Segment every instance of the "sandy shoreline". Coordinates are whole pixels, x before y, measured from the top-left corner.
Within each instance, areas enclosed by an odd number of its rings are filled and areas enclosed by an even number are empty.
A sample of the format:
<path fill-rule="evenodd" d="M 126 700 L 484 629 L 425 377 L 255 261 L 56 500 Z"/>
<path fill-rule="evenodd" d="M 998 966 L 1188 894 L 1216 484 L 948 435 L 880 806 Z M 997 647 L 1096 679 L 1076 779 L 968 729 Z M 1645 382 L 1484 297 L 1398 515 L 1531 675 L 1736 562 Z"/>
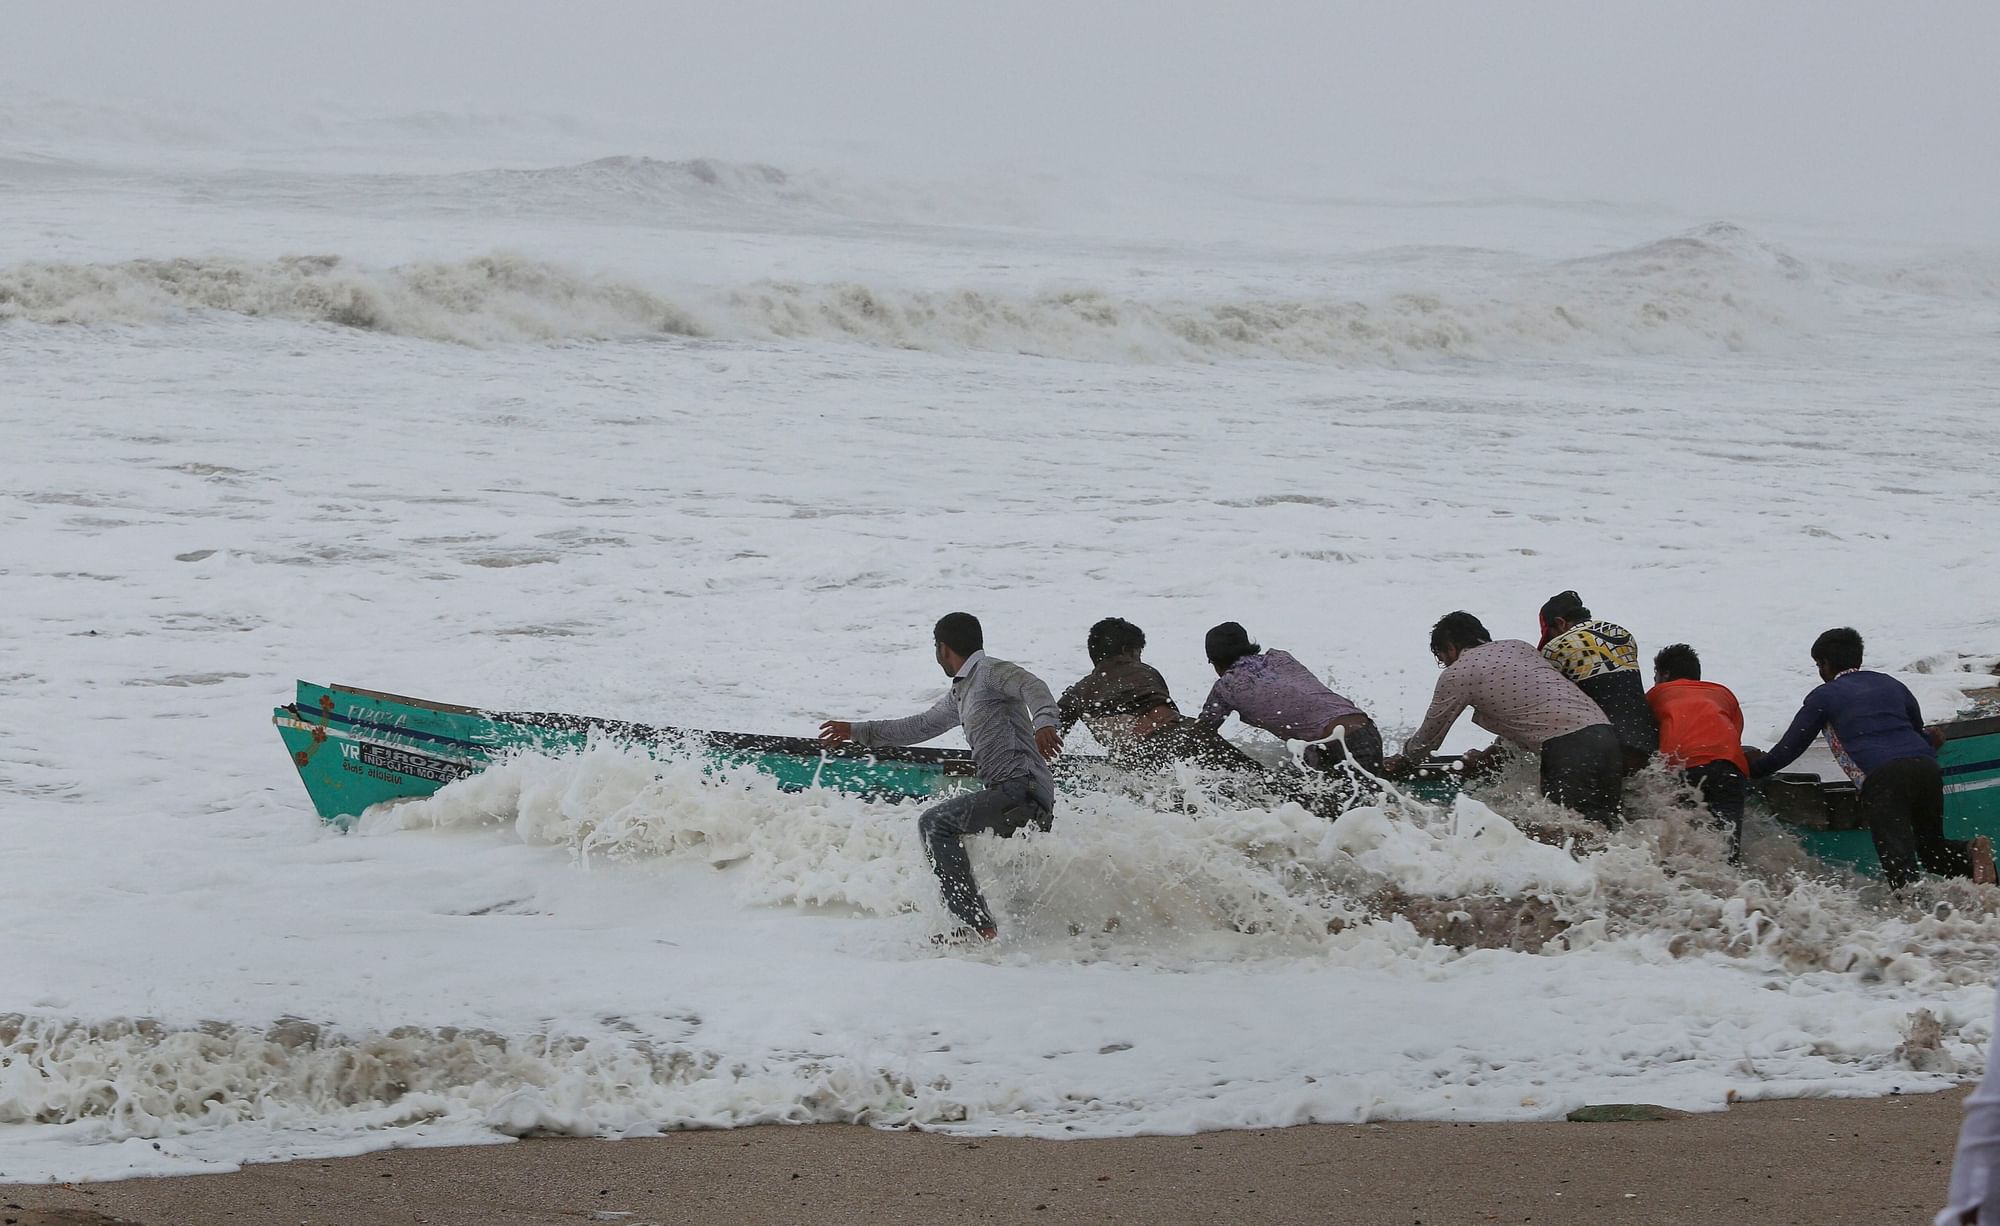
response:
<path fill-rule="evenodd" d="M 255 1166 L 238 1173 L 70 1186 L 0 1186 L 0 1224 L 49 1226 L 123 1220 L 154 1226 L 232 1222 L 343 1226 L 527 1226 L 532 1223 L 933 1223 L 975 1221 L 1054 1223 L 1262 1222 L 1449 1223 L 1794 1223 L 1832 1226 L 1927 1222 L 1943 1202 L 1964 1091 L 1905 1097 L 1748 1103 L 1723 1113 L 1649 1122 L 1322 1126 L 1177 1137 L 1061 1142 L 884 1132 L 848 1126 L 769 1127 L 632 1141 L 536 1140 L 511 1145 L 396 1151 L 347 1159 Z"/>

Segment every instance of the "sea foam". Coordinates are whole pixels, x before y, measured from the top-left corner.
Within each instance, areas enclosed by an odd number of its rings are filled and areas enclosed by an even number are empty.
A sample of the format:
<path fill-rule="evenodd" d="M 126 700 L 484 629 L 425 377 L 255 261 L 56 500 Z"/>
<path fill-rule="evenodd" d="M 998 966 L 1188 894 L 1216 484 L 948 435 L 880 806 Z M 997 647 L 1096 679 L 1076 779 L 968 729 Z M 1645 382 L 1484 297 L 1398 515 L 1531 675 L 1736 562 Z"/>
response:
<path fill-rule="evenodd" d="M 1471 1113 L 1477 1118 L 1536 1118 L 1638 1078 L 1661 1100 L 1717 1104 L 1721 1097 L 1939 1083 L 1977 1053 L 1981 1021 L 1937 1004 L 1941 992 L 1978 997 L 2000 954 L 2000 919 L 1965 887 L 1936 886 L 1916 900 L 1884 906 L 1849 879 L 1796 877 L 1721 863 L 1721 840 L 1649 783 L 1626 832 L 1560 847 L 1523 836 L 1507 809 L 1541 825 L 1563 820 L 1542 802 L 1501 793 L 1441 810 L 1393 798 L 1326 822 L 1296 805 L 1235 807 L 1182 776 L 1169 803 L 1115 790 L 1066 796 L 1052 832 L 970 844 L 1008 935 L 992 950 L 962 955 L 1004 980 L 1043 984 L 1052 972 L 1080 991 L 1110 973 L 1122 991 L 1169 992 L 1188 973 L 1246 980 L 1267 996 L 1277 976 L 1324 993 L 1417 1002 L 1428 983 L 1458 1002 L 1487 975 L 1542 979 L 1575 1010 L 1612 1008 L 1620 981 L 1645 994 L 1701 982 L 1702 1023 L 1658 1031 L 1680 1057 L 1631 1063 L 1638 1037 L 1572 1050 L 1560 1090 L 1533 1061 L 1512 1070 L 1424 1035 L 1452 1032 L 1418 1007 L 1401 1057 L 1352 1052 L 1365 1065 L 1331 1080 L 1213 1057 L 1188 1067 L 1172 1055 L 1175 1027 L 1125 1040 L 1114 1019 L 1087 1064 L 1068 1060 L 1079 1016 L 1009 1038 L 955 1021 L 928 1040 L 904 1034 L 869 987 L 850 1005 L 822 993 L 800 1003 L 805 1019 L 852 1008 L 876 1011 L 874 1025 L 828 1020 L 800 1031 L 687 1009 L 552 1019 L 538 1026 L 422 1023 L 377 1030 L 286 1017 L 262 1024 L 149 1017 L 90 1022 L 27 1013 L 0 1019 L 0 1123 L 54 1126 L 76 1141 L 154 1140 L 136 1170 L 193 1169 L 247 1150 L 290 1156 L 340 1151 L 371 1135 L 641 1135 L 669 1128 L 828 1121 L 1069 1135 Z M 369 842 L 424 831 L 498 830 L 569 855 L 576 874 L 681 864 L 715 871 L 737 903 L 891 922 L 862 939 L 879 967 L 926 960 L 919 932 L 946 921 L 914 838 L 915 808 L 814 790 L 788 794 L 752 771 L 713 770 L 696 757 L 601 743 L 570 757 L 518 756 L 427 798 L 372 811 L 355 837 Z M 1527 949 L 1453 949 L 1425 935 L 1456 907 L 1490 920 L 1496 900 L 1560 915 L 1557 934 Z M 1950 1034 L 1915 1013 L 1943 1008 Z M 1142 1050 L 1120 1064 L 1104 1055 L 1135 1044 Z"/>

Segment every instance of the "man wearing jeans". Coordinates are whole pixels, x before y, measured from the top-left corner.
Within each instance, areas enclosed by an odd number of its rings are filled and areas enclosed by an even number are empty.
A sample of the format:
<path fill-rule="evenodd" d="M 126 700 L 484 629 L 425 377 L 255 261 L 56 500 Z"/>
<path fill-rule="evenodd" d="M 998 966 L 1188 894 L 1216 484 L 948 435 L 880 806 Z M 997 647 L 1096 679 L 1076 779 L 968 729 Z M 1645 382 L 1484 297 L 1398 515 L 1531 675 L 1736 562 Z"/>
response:
<path fill-rule="evenodd" d="M 1541 653 L 1600 706 L 1619 737 L 1627 775 L 1644 768 L 1659 747 L 1659 726 L 1647 700 L 1639 669 L 1637 642 L 1628 630 L 1607 621 L 1594 619 L 1576 591 L 1569 590 L 1549 599 L 1540 609 Z"/>
<path fill-rule="evenodd" d="M 1730 833 L 1730 862 L 1740 861 L 1742 828 L 1746 801 L 1748 762 L 1741 744 L 1744 722 L 1737 699 L 1726 687 L 1702 680 L 1699 656 L 1688 644 L 1672 644 L 1654 656 L 1656 684 L 1645 696 L 1658 721 L 1660 753 L 1707 807 L 1717 827 Z"/>
<path fill-rule="evenodd" d="M 1883 673 L 1863 670 L 1863 639 L 1856 630 L 1843 627 L 1823 632 L 1810 651 L 1823 683 L 1808 695 L 1780 743 L 1751 762 L 1751 777 L 1764 778 L 1789 766 L 1822 731 L 1837 762 L 1857 784 L 1886 881 L 1899 890 L 1924 870 L 1944 877 L 1969 877 L 1980 883 L 1994 882 L 1993 852 L 1989 839 L 1952 840 L 1943 833 L 1943 785 L 1936 744 L 1924 726 L 1918 702 L 1906 685 Z"/>
<path fill-rule="evenodd" d="M 927 857 L 940 880 L 944 901 L 962 926 L 937 938 L 950 944 L 995 939 L 998 929 L 975 881 L 961 837 L 987 831 L 1006 837 L 1029 824 L 1047 830 L 1053 817 L 1054 786 L 1047 762 L 1061 751 L 1056 700 L 1042 681 L 1016 664 L 988 657 L 983 650 L 983 628 L 973 615 L 956 611 L 939 620 L 934 631 L 936 660 L 952 681 L 950 691 L 926 712 L 900 719 L 856 722 L 829 720 L 821 725 L 820 740 L 828 746 L 850 741 L 862 746 L 912 746 L 962 725 L 983 790 L 955 796 L 922 812 L 917 823 Z"/>
<path fill-rule="evenodd" d="M 1518 640 L 1493 641 L 1481 621 L 1466 611 L 1447 614 L 1433 628 L 1429 645 L 1442 670 L 1425 720 L 1383 770 L 1393 777 L 1420 765 L 1468 707 L 1476 725 L 1521 748 L 1541 755 L 1541 789 L 1545 797 L 1611 829 L 1621 822 L 1623 759 L 1617 734 L 1596 703 L 1529 644 Z M 1499 747 L 1463 755 L 1468 772 Z"/>

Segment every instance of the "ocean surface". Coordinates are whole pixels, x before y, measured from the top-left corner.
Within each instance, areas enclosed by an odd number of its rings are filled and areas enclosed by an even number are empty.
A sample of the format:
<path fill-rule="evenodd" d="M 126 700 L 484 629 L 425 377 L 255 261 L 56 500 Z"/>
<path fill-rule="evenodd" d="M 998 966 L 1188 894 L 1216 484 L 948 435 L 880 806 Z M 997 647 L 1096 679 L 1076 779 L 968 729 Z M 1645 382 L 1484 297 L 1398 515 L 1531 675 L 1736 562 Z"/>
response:
<path fill-rule="evenodd" d="M 1572 854 L 1517 832 L 1547 809 L 1505 790 L 1447 813 L 1361 809 L 1330 825 L 1306 812 L 1092 794 L 1066 800 L 1052 834 L 973 848 L 1007 937 L 986 951 L 938 954 L 925 939 L 944 919 L 906 807 L 775 788 L 600 746 L 571 759 L 523 759 L 341 834 L 319 825 L 268 719 L 299 677 L 504 709 L 568 710 L 656 723 L 809 736 L 822 718 L 908 714 L 940 692 L 928 629 L 947 610 L 978 612 L 993 650 L 1062 687 L 1085 673 L 1084 630 L 1103 615 L 1135 620 L 1185 709 L 1205 692 L 1202 632 L 1225 619 L 1304 659 L 1402 740 L 1429 700 L 1429 623 L 1465 607 L 1503 636 L 1532 637 L 1540 601 L 1568 587 L 1653 649 L 1689 641 L 1768 745 L 1815 679 L 1806 648 L 1826 626 L 1847 624 L 1944 719 L 2000 659 L 1992 488 L 2000 442 L 2000 250 L 1828 219 L 1696 214 L 1617 201 L 1349 191 L 1322 181 L 1009 168 L 895 175 L 864 164 L 633 146 L 578 121 L 443 114 L 232 123 L 102 106 L 6 101 L 0 141 L 0 1180 L 104 1178 L 408 1145 L 826 1120 L 1036 1136 L 1099 1136 L 1374 1119 L 1538 1120 L 1604 1100 L 1718 1110 L 1733 1098 L 1935 1091 L 1983 1070 L 2000 946 L 1995 892 L 1933 882 L 1903 898 L 1810 864 L 1780 828 L 1755 822 L 1740 871 L 1647 779 L 1627 832 Z M 1531 894 L 1569 926 L 1539 952 L 1451 949 L 1364 907 L 1387 888 L 1418 899 Z"/>

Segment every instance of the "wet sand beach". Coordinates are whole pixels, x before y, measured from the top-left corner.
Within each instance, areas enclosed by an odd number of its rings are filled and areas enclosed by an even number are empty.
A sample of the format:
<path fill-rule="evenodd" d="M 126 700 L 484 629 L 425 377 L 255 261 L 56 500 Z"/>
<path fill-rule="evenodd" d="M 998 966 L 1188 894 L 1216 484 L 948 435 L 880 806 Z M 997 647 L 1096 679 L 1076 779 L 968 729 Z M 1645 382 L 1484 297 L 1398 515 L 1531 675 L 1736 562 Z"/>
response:
<path fill-rule="evenodd" d="M 259 1165 L 237 1173 L 82 1185 L 0 1187 L 0 1222 L 13 1226 L 83 1226 L 121 1220 L 155 1226 L 232 1222 L 322 1226 L 526 1226 L 533 1223 L 899 1223 L 982 1222 L 1066 1223 L 1349 1222 L 1436 1226 L 1459 1223 L 1735 1223 L 1875 1226 L 1927 1222 L 1943 1202 L 1964 1092 L 1904 1097 L 1747 1103 L 1722 1113 L 1635 1122 L 1490 1124 L 1394 1123 L 1062 1142 L 887 1132 L 848 1126 L 765 1127 L 629 1141 L 547 1139 L 495 1146 L 394 1151 L 341 1160 Z"/>

